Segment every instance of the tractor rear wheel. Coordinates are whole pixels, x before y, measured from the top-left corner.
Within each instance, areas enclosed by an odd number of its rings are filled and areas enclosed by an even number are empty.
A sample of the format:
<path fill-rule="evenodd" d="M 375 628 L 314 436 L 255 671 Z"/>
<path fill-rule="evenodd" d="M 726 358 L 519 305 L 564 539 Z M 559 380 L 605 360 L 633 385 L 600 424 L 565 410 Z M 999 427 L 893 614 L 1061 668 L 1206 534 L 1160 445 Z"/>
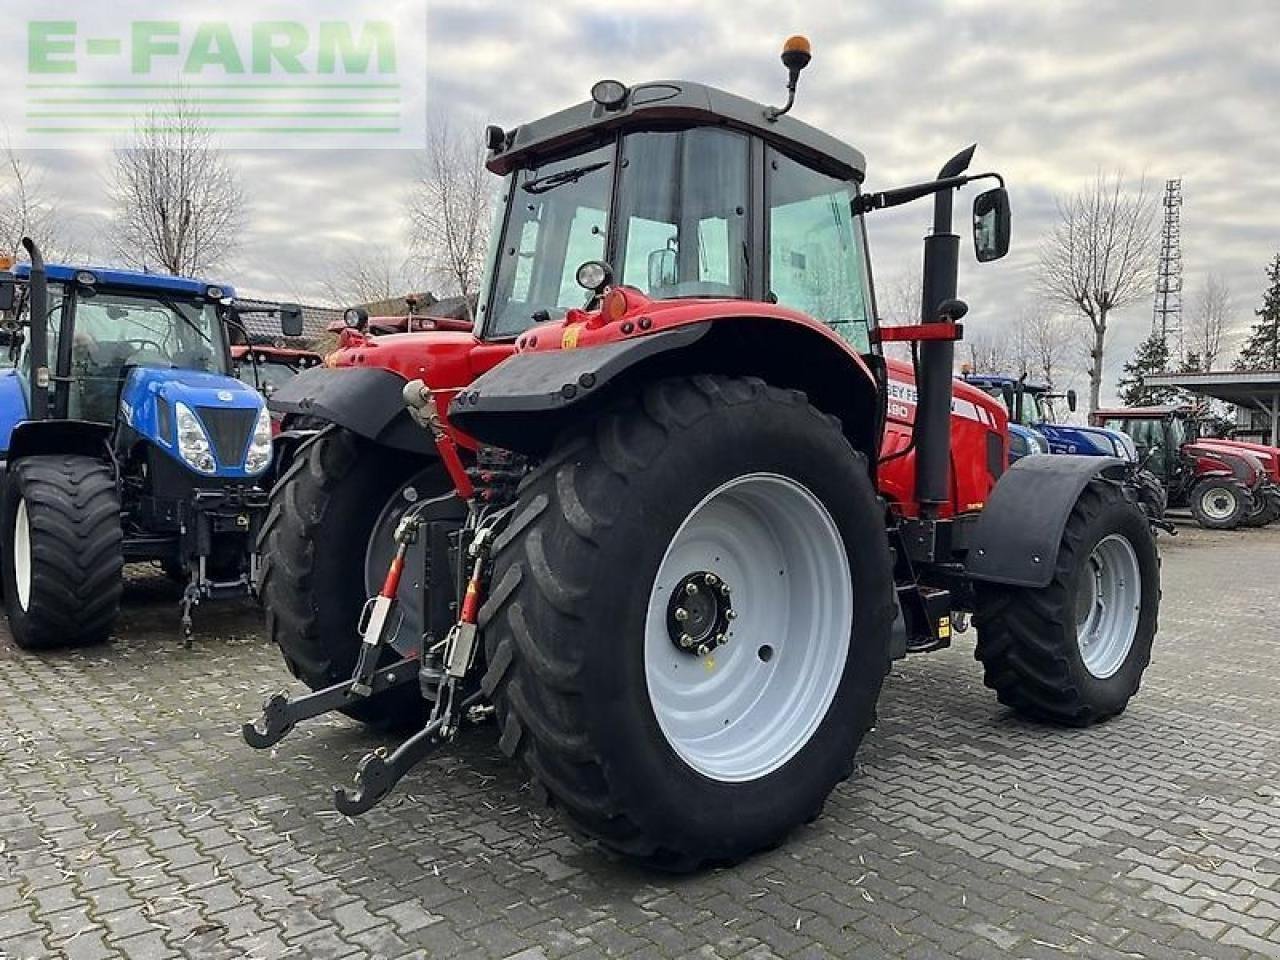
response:
<path fill-rule="evenodd" d="M 1260 492 L 1257 496 L 1251 497 L 1250 508 L 1242 522 L 1244 526 L 1252 528 L 1265 527 L 1280 518 L 1280 496 L 1266 492 Z"/>
<path fill-rule="evenodd" d="M 80 456 L 34 456 L 19 461 L 8 471 L 3 523 L 4 541 L 2 568 L 5 603 L 11 632 L 18 646 L 27 649 L 90 645 L 107 641 L 118 614 L 123 586 L 121 505 L 112 468 L 95 458 Z"/>
<path fill-rule="evenodd" d="M 350 678 L 359 652 L 358 626 L 367 600 L 380 587 L 395 547 L 392 537 L 397 520 L 411 504 L 452 490 L 439 463 L 379 445 L 332 425 L 304 443 L 272 491 L 271 504 L 260 535 L 261 591 L 269 636 L 278 645 L 292 674 L 315 690 Z M 393 646 L 383 657 L 387 663 L 399 655 L 416 655 L 422 624 L 421 552 L 411 551 L 399 597 L 401 618 Z M 408 726 L 421 720 L 423 703 L 415 684 L 392 689 L 346 710 L 354 718 L 378 727 Z"/>
<path fill-rule="evenodd" d="M 779 390 L 757 380 L 697 377 L 657 382 L 567 434 L 540 467 L 523 482 L 513 519 L 495 543 L 491 594 L 481 612 L 487 664 L 483 685 L 497 709 L 502 749 L 527 767 L 540 794 L 562 808 L 574 825 L 607 848 L 673 872 L 735 861 L 780 842 L 791 829 L 816 817 L 832 788 L 850 774 L 857 745 L 874 722 L 876 701 L 888 668 L 895 591 L 884 519 L 863 456 L 851 449 L 837 422 L 816 410 L 800 392 Z"/>
<path fill-rule="evenodd" d="M 1151 655 L 1159 603 L 1159 563 L 1153 535 L 1144 511 L 1129 500 L 1118 486 L 1096 479 L 1084 489 L 1066 523 L 1052 580 L 1041 589 L 978 583 L 976 622 L 979 638 L 974 656 L 983 663 L 986 685 L 995 690 L 1000 702 L 1034 719 L 1072 726 L 1086 726 L 1120 714 L 1137 691 Z"/>
<path fill-rule="evenodd" d="M 1207 529 L 1232 530 L 1245 520 L 1251 505 L 1251 498 L 1246 490 L 1233 480 L 1222 478 L 1207 478 L 1197 483 L 1192 489 L 1189 496 L 1189 506 L 1197 525 Z"/>

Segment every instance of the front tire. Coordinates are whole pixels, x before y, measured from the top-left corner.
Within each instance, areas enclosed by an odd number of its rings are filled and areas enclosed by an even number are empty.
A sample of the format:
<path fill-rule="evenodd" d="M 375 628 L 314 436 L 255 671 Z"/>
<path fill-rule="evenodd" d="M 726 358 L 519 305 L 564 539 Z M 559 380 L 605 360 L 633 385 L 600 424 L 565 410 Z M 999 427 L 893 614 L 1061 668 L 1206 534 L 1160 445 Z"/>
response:
<path fill-rule="evenodd" d="M 112 469 L 95 458 L 79 456 L 34 456 L 19 461 L 8 472 L 3 522 L 4 542 L 2 570 L 5 604 L 11 632 L 18 646 L 27 650 L 86 646 L 107 641 L 117 618 L 122 591 L 123 554 L 119 496 Z"/>
<path fill-rule="evenodd" d="M 278 645 L 292 674 L 315 690 L 350 678 L 361 646 L 358 626 L 367 598 L 378 589 L 387 567 L 383 560 L 375 584 L 370 583 L 384 551 L 388 560 L 394 545 L 390 537 L 398 511 L 419 500 L 447 493 L 451 488 L 439 463 L 381 446 L 338 427 L 329 427 L 300 447 L 295 458 L 272 491 L 270 507 L 260 535 L 261 593 L 269 636 Z M 409 725 L 422 717 L 423 702 L 415 685 L 402 686 L 345 709 L 350 716 L 380 728 Z M 394 650 L 385 651 L 383 663 L 415 651 L 421 628 L 421 576 L 407 566 L 399 597 L 403 617 Z M 416 565 L 421 553 L 410 551 Z"/>
<path fill-rule="evenodd" d="M 813 408 L 803 395 L 751 380 L 701 377 L 660 382 L 572 432 L 523 485 L 512 521 L 496 542 L 491 595 L 481 612 L 488 668 L 483 685 L 497 709 L 503 750 L 523 762 L 543 795 L 561 807 L 576 827 L 606 847 L 663 869 L 680 871 L 735 861 L 780 842 L 793 827 L 816 817 L 833 786 L 850 774 L 857 745 L 874 721 L 876 700 L 888 668 L 894 585 L 884 520 L 863 457 L 851 448 L 836 422 Z"/>
<path fill-rule="evenodd" d="M 1233 530 L 1243 522 L 1251 505 L 1251 499 L 1247 491 L 1233 480 L 1218 478 L 1208 478 L 1199 482 L 1193 487 L 1189 496 L 1189 507 L 1197 524 L 1206 529 Z"/>
<path fill-rule="evenodd" d="M 1160 591 L 1158 554 L 1146 514 L 1117 486 L 1104 480 L 1093 480 L 1080 495 L 1064 529 L 1052 581 L 1042 589 L 978 583 L 975 622 L 979 633 L 975 656 L 983 665 L 986 685 L 995 690 L 1000 702 L 1033 719 L 1070 726 L 1087 726 L 1120 714 L 1138 689 L 1149 660 L 1156 630 Z"/>

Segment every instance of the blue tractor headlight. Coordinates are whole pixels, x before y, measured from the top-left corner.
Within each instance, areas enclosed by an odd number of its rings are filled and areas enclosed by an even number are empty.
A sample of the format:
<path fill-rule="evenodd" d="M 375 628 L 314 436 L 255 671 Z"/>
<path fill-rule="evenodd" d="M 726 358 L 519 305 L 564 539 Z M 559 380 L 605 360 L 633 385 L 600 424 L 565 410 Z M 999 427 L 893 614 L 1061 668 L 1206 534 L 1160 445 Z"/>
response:
<path fill-rule="evenodd" d="M 269 466 L 272 458 L 272 431 L 270 415 L 265 405 L 259 411 L 245 461 L 245 469 L 247 473 L 260 473 Z"/>
<path fill-rule="evenodd" d="M 208 435 L 201 421 L 187 405 L 179 401 L 174 406 L 175 412 L 178 452 L 182 459 L 195 470 L 204 474 L 214 474 L 218 468 Z"/>

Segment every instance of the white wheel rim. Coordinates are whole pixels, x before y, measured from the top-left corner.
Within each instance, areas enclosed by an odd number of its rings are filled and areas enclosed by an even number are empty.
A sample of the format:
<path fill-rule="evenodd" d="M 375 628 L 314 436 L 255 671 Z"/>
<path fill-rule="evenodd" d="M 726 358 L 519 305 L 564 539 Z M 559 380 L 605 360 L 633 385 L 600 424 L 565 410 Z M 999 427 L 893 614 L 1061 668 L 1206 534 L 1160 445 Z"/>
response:
<path fill-rule="evenodd" d="M 1114 675 L 1126 661 L 1136 637 L 1141 613 L 1142 587 L 1138 559 L 1130 542 L 1120 534 L 1111 534 L 1101 540 L 1093 550 L 1081 574 L 1076 601 L 1077 641 L 1085 667 L 1096 678 L 1105 679 Z"/>
<path fill-rule="evenodd" d="M 1229 519 L 1237 509 L 1237 498 L 1234 491 L 1224 487 L 1216 487 L 1205 491 L 1201 498 L 1201 507 L 1206 516 L 1214 520 L 1220 521 Z"/>
<path fill-rule="evenodd" d="M 644 665 L 651 708 L 668 743 L 687 765 L 706 777 L 723 782 L 743 782 L 762 778 L 785 764 L 809 742 L 828 712 L 844 672 L 852 630 L 853 596 L 850 567 L 841 535 L 825 506 L 804 485 L 775 474 L 758 473 L 742 476 L 719 487 L 698 504 L 673 536 L 651 589 L 645 631 Z M 679 648 L 673 634 L 673 595 L 693 578 L 708 573 L 729 590 L 718 602 L 728 627 L 724 644 L 704 655 Z"/>
<path fill-rule="evenodd" d="M 20 499 L 17 507 L 12 542 L 13 560 L 18 602 L 23 611 L 28 610 L 31 590 L 31 557 L 29 520 L 25 499 Z"/>

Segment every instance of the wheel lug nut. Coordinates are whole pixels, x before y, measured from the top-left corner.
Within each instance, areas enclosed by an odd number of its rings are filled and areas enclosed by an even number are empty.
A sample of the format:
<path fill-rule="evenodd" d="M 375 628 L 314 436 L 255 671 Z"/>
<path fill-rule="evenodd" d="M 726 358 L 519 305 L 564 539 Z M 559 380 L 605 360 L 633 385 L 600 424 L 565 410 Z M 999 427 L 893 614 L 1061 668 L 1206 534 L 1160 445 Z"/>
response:
<path fill-rule="evenodd" d="M 696 583 L 689 583 L 686 587 L 686 593 L 689 595 L 695 595 L 699 592 Z"/>
<path fill-rule="evenodd" d="M 711 573 L 707 573 L 704 578 L 704 582 L 709 586 L 715 586 L 719 582 L 717 576 Z"/>
<path fill-rule="evenodd" d="M 687 648 L 691 647 L 693 644 L 693 639 L 688 633 L 683 633 L 680 637 L 679 642 L 682 647 Z"/>
<path fill-rule="evenodd" d="M 725 611 L 725 615 L 728 620 L 732 620 L 736 619 L 738 615 L 736 610 L 730 607 Z"/>
<path fill-rule="evenodd" d="M 728 585 L 722 583 L 720 586 L 720 590 L 721 594 L 726 596 L 730 594 L 730 589 Z"/>
<path fill-rule="evenodd" d="M 689 615 L 688 611 L 683 608 L 676 608 L 674 615 L 675 619 L 679 622 L 684 622 L 688 619 Z"/>
<path fill-rule="evenodd" d="M 699 646 L 696 653 L 700 656 L 706 656 L 710 653 L 710 648 L 704 644 Z"/>

